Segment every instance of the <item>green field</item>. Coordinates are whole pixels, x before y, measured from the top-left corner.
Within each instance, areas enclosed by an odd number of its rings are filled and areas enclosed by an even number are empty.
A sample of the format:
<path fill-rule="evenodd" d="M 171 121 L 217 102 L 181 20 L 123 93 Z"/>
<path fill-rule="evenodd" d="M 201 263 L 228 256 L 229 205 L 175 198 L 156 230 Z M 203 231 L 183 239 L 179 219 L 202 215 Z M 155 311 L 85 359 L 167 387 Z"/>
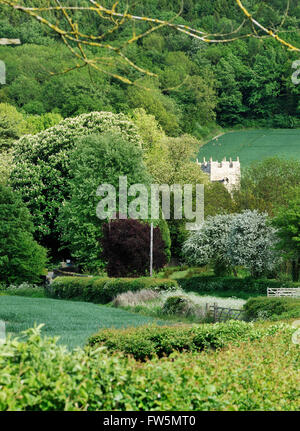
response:
<path fill-rule="evenodd" d="M 246 166 L 255 161 L 264 159 L 268 157 L 278 156 L 282 158 L 290 159 L 294 158 L 300 160 L 300 129 L 264 129 L 260 130 L 255 130 L 230 132 L 218 137 L 214 138 L 200 149 L 198 157 L 200 163 L 204 156 L 208 161 L 211 156 L 215 160 L 221 161 L 224 157 L 235 159 L 239 156 L 242 166 Z"/>
<path fill-rule="evenodd" d="M 70 348 L 84 345 L 89 337 L 101 328 L 138 326 L 156 321 L 155 319 L 132 313 L 119 309 L 82 302 L 67 301 L 44 298 L 32 298 L 12 296 L 0 296 L 0 320 L 6 321 L 6 327 L 7 333 L 17 334 L 21 331 L 33 327 L 35 322 L 36 324 L 44 323 L 43 334 L 51 336 L 60 336 L 59 342 L 66 345 Z"/>

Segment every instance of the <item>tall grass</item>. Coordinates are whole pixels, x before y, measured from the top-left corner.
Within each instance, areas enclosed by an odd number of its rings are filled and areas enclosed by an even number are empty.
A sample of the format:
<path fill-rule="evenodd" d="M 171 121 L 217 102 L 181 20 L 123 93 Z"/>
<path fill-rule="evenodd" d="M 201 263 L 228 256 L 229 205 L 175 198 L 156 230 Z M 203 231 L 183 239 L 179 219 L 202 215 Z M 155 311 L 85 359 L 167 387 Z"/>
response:
<path fill-rule="evenodd" d="M 30 284 L 31 283 L 23 282 L 22 284 L 18 285 L 11 285 L 7 286 L 3 285 L 0 285 L 0 296 L 8 295 L 11 296 L 23 296 L 35 298 L 42 298 L 46 296 L 44 287 L 39 286 Z"/>
<path fill-rule="evenodd" d="M 188 313 L 185 315 L 181 313 L 181 320 L 186 318 L 192 321 L 203 321 L 207 319 L 206 310 L 207 304 L 212 305 L 216 303 L 218 306 L 222 307 L 238 309 L 242 309 L 246 301 L 235 297 L 224 298 L 213 296 L 201 296 L 196 293 L 192 292 L 187 293 L 180 289 L 169 291 L 160 292 L 146 289 L 136 292 L 129 292 L 123 293 L 117 296 L 111 304 L 115 307 L 120 307 L 137 313 L 141 313 L 145 315 L 153 316 L 162 318 L 165 317 L 170 318 L 170 315 L 164 316 L 164 307 L 169 297 L 180 297 L 186 300 L 190 307 L 188 307 Z M 176 318 L 176 312 L 174 316 Z"/>

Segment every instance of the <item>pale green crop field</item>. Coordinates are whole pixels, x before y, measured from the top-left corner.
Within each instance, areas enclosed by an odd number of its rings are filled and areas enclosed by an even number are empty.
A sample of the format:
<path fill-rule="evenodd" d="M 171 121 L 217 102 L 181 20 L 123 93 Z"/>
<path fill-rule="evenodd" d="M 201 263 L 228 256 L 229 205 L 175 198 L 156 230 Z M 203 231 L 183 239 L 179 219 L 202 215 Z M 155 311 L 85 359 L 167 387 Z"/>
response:
<path fill-rule="evenodd" d="M 247 166 L 256 161 L 275 156 L 287 159 L 296 159 L 300 160 L 300 129 L 263 129 L 259 130 L 254 130 L 230 132 L 213 139 L 199 150 L 198 157 L 200 163 L 204 156 L 208 161 L 211 156 L 215 160 L 221 161 L 225 156 L 228 160 L 231 156 L 234 161 L 239 156 L 242 166 Z"/>
<path fill-rule="evenodd" d="M 105 306 L 90 303 L 60 300 L 45 298 L 32 298 L 16 296 L 0 296 L 0 320 L 6 321 L 6 332 L 15 335 L 26 329 L 33 327 L 36 324 L 45 324 L 42 330 L 42 334 L 50 336 L 60 336 L 59 343 L 66 345 L 70 348 L 78 346 L 84 346 L 91 335 L 103 328 L 121 328 L 137 326 L 155 322 L 159 323 L 156 319 L 136 314 L 123 310 Z"/>

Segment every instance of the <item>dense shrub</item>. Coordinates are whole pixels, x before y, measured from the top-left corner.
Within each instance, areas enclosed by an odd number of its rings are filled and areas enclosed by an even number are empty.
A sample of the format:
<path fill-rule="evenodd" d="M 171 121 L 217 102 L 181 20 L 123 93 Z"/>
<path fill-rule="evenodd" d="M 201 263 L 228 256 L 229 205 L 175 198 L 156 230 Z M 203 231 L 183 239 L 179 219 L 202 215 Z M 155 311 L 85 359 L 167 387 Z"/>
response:
<path fill-rule="evenodd" d="M 282 297 L 258 297 L 249 299 L 244 306 L 245 314 L 248 319 L 267 318 L 271 318 L 275 319 L 281 317 L 287 318 L 290 317 L 300 317 L 300 298 Z"/>
<path fill-rule="evenodd" d="M 204 276 L 196 276 L 196 277 L 177 279 L 178 282 L 182 289 L 186 291 L 193 291 L 198 293 L 215 292 L 224 292 L 229 291 L 238 293 L 267 294 L 267 288 L 299 287 L 297 285 L 291 282 L 284 282 L 275 280 L 246 278 L 226 277 Z"/>
<path fill-rule="evenodd" d="M 10 184 L 9 183 L 10 174 L 13 168 L 13 159 L 12 152 L 10 151 L 1 151 L 0 162 L 0 183 L 6 185 Z"/>
<path fill-rule="evenodd" d="M 89 302 L 107 303 L 113 300 L 118 294 L 129 291 L 135 292 L 146 288 L 149 289 L 155 289 L 162 290 L 175 289 L 179 286 L 175 280 L 171 280 L 148 278 L 117 278 L 85 277 L 57 277 L 54 281 L 48 288 L 48 292 L 51 297 L 65 299 L 80 299 Z"/>
<path fill-rule="evenodd" d="M 171 315 L 179 315 L 186 316 L 193 315 L 195 310 L 195 306 L 192 302 L 192 301 L 185 297 L 176 295 L 178 296 L 171 296 L 167 298 L 163 306 L 162 311 L 163 313 Z"/>
<path fill-rule="evenodd" d="M 33 135 L 47 129 L 56 125 L 61 121 L 63 120 L 63 118 L 60 114 L 56 113 L 47 113 L 39 115 L 34 114 L 25 116 L 25 119 L 29 133 Z"/>
<path fill-rule="evenodd" d="M 120 330 L 112 329 L 105 329 L 90 337 L 89 342 L 90 345 L 105 345 L 109 350 L 116 351 L 122 351 L 128 354 L 132 354 L 137 360 L 144 360 L 152 357 L 156 355 L 160 357 L 170 354 L 175 351 L 201 351 L 207 348 L 219 349 L 231 343 L 239 344 L 242 341 L 259 339 L 265 334 L 271 334 L 277 327 L 259 328 L 250 323 L 232 320 L 225 323 L 205 324 L 197 326 L 179 325 L 181 326 L 147 326 Z"/>
<path fill-rule="evenodd" d="M 254 340 L 220 351 L 212 351 L 189 353 L 173 353 L 170 358 L 155 359 L 143 363 L 137 362 L 132 358 L 109 352 L 104 348 L 68 351 L 62 346 L 57 345 L 55 340 L 50 338 L 41 338 L 37 329 L 28 330 L 21 340 L 11 339 L 0 347 L 0 410 L 19 410 L 23 411 L 52 410 L 99 410 L 106 411 L 119 410 L 195 411 L 204 410 L 299 410 L 299 396 L 298 385 L 300 352 L 298 347 L 291 342 L 291 328 L 277 324 L 273 335 Z"/>

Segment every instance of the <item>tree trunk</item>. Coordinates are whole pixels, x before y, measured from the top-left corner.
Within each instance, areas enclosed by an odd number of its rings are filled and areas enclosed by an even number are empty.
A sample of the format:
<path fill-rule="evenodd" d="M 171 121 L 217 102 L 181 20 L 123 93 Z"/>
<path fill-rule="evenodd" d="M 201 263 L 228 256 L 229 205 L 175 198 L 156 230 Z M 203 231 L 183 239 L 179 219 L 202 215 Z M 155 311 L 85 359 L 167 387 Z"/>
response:
<path fill-rule="evenodd" d="M 300 269 L 300 258 L 298 257 L 292 261 L 292 278 L 294 282 L 298 282 L 299 281 Z"/>

